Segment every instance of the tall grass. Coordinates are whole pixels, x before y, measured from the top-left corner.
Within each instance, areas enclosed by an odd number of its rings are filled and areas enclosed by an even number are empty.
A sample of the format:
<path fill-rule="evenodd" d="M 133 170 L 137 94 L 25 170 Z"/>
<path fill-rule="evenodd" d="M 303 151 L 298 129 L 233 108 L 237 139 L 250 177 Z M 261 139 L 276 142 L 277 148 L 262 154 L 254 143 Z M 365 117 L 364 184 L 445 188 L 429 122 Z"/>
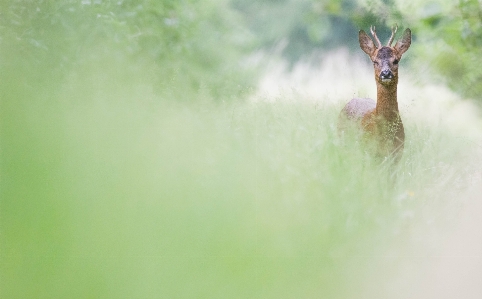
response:
<path fill-rule="evenodd" d="M 151 18 L 172 24 L 139 6 L 137 15 L 124 14 L 119 4 L 103 2 L 95 4 L 41 2 L 39 7 L 20 1 L 6 7 L 0 33 L 0 298 L 391 298 L 402 297 L 400 290 L 415 286 L 420 272 L 410 271 L 414 258 L 429 255 L 464 203 L 464 191 L 479 164 L 474 163 L 476 146 L 445 130 L 404 117 L 407 137 L 405 153 L 396 170 L 372 160 L 354 138 L 339 139 L 335 130 L 339 109 L 338 99 L 326 98 L 315 104 L 297 96 L 284 96 L 271 102 L 261 98 L 248 102 L 240 97 L 246 72 L 237 72 L 236 48 L 231 57 L 218 43 L 218 31 L 212 31 L 207 45 L 201 29 L 217 25 L 203 21 L 212 12 L 208 9 L 195 20 L 199 26 L 179 28 L 180 37 L 192 32 L 196 37 L 194 46 L 187 40 L 188 61 L 183 51 L 171 60 L 178 39 L 165 37 Z M 195 17 L 188 2 L 179 7 L 180 16 Z M 140 28 L 146 36 L 130 34 Z M 158 38 L 168 46 L 158 48 Z M 152 3 L 157 8 L 169 2 Z M 165 32 L 178 32 L 169 26 Z M 228 88 L 219 88 L 228 80 Z M 133 44 L 139 51 L 130 52 Z M 91 34 L 96 27 L 101 33 Z"/>
<path fill-rule="evenodd" d="M 209 100 L 176 104 L 141 84 L 142 78 L 120 85 L 117 73 L 107 71 L 101 85 L 92 72 L 72 77 L 52 90 L 36 93 L 25 91 L 15 94 L 19 86 L 3 87 L 4 100 L 1 111 L 2 135 L 0 230 L 0 298 L 358 298 L 367 292 L 383 298 L 403 265 L 403 257 L 431 251 L 416 232 L 429 232 L 435 238 L 457 213 L 461 193 L 472 170 L 469 163 L 472 147 L 447 133 L 406 121 L 407 141 L 405 154 L 399 166 L 395 184 L 385 166 L 373 162 L 354 139 L 340 140 L 336 133 L 337 106 L 289 101 L 213 104 Z"/>

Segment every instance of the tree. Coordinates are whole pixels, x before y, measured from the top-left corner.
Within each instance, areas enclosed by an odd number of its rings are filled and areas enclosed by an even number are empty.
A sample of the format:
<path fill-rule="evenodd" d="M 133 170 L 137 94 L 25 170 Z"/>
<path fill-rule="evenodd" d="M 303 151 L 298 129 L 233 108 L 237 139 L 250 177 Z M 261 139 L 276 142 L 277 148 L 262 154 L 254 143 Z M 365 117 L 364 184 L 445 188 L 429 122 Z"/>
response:
<path fill-rule="evenodd" d="M 39 75 L 33 81 L 55 75 L 60 77 L 50 82 L 61 82 L 61 77 L 70 72 L 76 72 L 84 66 L 109 62 L 123 66 L 118 71 L 132 72 L 132 76 L 150 69 L 153 75 L 152 82 L 160 90 L 181 88 L 183 94 L 190 91 L 196 92 L 201 89 L 216 97 L 239 92 L 252 83 L 252 77 L 247 68 L 243 68 L 243 59 L 249 50 L 251 43 L 250 36 L 236 14 L 224 0 L 208 0 L 200 2 L 193 0 L 172 1 L 168 0 L 120 1 L 87 0 L 79 1 L 35 1 L 17 0 L 0 4 L 2 15 L 0 19 L 0 45 L 3 56 L 0 62 L 4 67 L 13 71 L 23 65 L 26 72 Z"/>

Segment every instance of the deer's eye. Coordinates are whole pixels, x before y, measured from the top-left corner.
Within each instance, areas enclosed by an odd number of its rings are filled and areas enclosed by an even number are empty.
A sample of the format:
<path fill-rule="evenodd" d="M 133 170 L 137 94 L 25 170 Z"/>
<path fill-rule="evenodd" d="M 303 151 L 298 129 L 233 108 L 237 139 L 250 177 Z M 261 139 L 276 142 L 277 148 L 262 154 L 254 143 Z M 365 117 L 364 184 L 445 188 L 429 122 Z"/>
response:
<path fill-rule="evenodd" d="M 376 67 L 378 64 L 378 62 L 377 61 L 373 61 L 373 63 Z"/>
<path fill-rule="evenodd" d="M 399 63 L 399 59 L 398 61 L 397 59 L 393 61 L 393 64 L 396 65 Z"/>

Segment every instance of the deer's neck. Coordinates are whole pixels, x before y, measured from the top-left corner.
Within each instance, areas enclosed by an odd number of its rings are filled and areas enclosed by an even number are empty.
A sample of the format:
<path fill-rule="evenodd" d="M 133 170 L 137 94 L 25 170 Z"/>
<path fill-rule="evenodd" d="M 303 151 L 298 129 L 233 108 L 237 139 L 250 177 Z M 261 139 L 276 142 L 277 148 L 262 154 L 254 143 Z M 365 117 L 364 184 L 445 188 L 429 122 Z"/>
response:
<path fill-rule="evenodd" d="M 384 85 L 378 82 L 377 83 L 377 95 L 376 114 L 384 118 L 387 122 L 396 121 L 399 119 L 399 112 L 397 98 L 397 81 L 389 85 Z"/>

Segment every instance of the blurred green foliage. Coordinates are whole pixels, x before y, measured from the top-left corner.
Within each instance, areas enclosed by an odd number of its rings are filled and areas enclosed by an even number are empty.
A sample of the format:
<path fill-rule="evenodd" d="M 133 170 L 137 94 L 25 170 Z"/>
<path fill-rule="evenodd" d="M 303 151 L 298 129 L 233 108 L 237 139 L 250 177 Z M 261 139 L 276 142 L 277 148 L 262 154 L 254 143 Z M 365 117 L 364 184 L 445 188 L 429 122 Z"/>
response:
<path fill-rule="evenodd" d="M 463 96 L 476 99 L 482 105 L 482 70 L 479 66 L 482 62 L 481 56 L 482 36 L 482 2 L 475 0 L 461 0 L 457 1 L 438 2 L 430 1 L 417 1 L 412 4 L 410 11 L 400 9 L 403 18 L 414 29 L 416 40 L 415 46 L 416 52 L 413 65 L 414 69 L 418 70 L 418 75 L 422 80 L 426 78 L 430 80 L 444 83 Z M 403 8 L 401 0 L 398 7 Z"/>
<path fill-rule="evenodd" d="M 101 65 L 107 61 L 118 65 L 118 71 L 136 77 L 147 68 L 151 70 L 151 82 L 158 90 L 176 92 L 180 85 L 183 92 L 197 91 L 201 90 L 215 96 L 244 92 L 253 82 L 251 74 L 243 64 L 242 59 L 251 45 L 252 38 L 235 12 L 229 8 L 225 1 L 209 0 L 200 2 L 192 0 L 172 1 L 102 1 L 98 0 L 36 1 L 13 0 L 1 2 L 0 36 L 2 70 L 9 66 L 16 69 L 23 65 L 23 72 L 38 75 L 27 79 L 31 81 L 46 80 L 52 76 L 64 76 L 92 63 Z M 35 68 L 41 71 L 35 72 Z"/>
<path fill-rule="evenodd" d="M 192 90 L 217 97 L 249 91 L 256 81 L 255 71 L 246 58 L 255 48 L 278 52 L 293 64 L 315 52 L 346 47 L 358 54 L 357 31 L 362 28 L 367 30 L 370 25 L 376 25 L 380 36 L 388 36 L 393 23 L 412 28 L 414 40 L 412 49 L 407 57 L 412 61 L 412 68 L 418 70 L 416 80 L 430 80 L 444 83 L 462 95 L 480 100 L 482 92 L 480 60 L 480 49 L 482 42 L 482 7 L 478 0 L 443 1 L 418 0 L 407 3 L 401 0 L 277 0 L 248 0 L 116 1 L 87 0 L 79 1 L 38 1 L 12 0 L 1 2 L 0 35 L 1 65 L 4 70 L 8 65 L 18 70 L 21 65 L 30 76 L 42 73 L 39 77 L 26 77 L 30 81 L 48 80 L 52 76 L 64 76 L 91 62 L 119 64 L 119 70 L 128 76 L 139 77 L 139 72 L 150 71 L 150 84 L 159 92 L 170 93 L 173 98 L 181 99 L 180 93 Z M 36 67 L 42 70 L 48 66 L 49 72 L 33 72 Z"/>
<path fill-rule="evenodd" d="M 295 103 L 264 104 L 244 102 L 240 93 L 254 78 L 242 62 L 256 35 L 243 29 L 245 21 L 224 1 L 31 1 L 11 0 L 0 4 L 0 298 L 351 298 L 373 286 L 375 294 L 383 294 L 382 285 L 366 283 L 374 273 L 396 275 L 398 262 L 383 263 L 378 256 L 420 256 L 420 250 L 411 252 L 401 245 L 411 244 L 413 227 L 423 228 L 435 218 L 438 224 L 457 211 L 458 199 L 472 167 L 465 160 L 474 157 L 460 139 L 441 129 L 435 132 L 407 121 L 412 137 L 398 171 L 398 181 L 391 186 L 386 167 L 373 164 L 352 138 L 342 144 L 336 136 L 337 107 Z M 320 42 L 326 36 L 314 27 L 306 35 Z M 327 6 L 336 15 L 345 9 L 334 1 Z M 266 32 L 281 28 L 280 23 Z"/>

